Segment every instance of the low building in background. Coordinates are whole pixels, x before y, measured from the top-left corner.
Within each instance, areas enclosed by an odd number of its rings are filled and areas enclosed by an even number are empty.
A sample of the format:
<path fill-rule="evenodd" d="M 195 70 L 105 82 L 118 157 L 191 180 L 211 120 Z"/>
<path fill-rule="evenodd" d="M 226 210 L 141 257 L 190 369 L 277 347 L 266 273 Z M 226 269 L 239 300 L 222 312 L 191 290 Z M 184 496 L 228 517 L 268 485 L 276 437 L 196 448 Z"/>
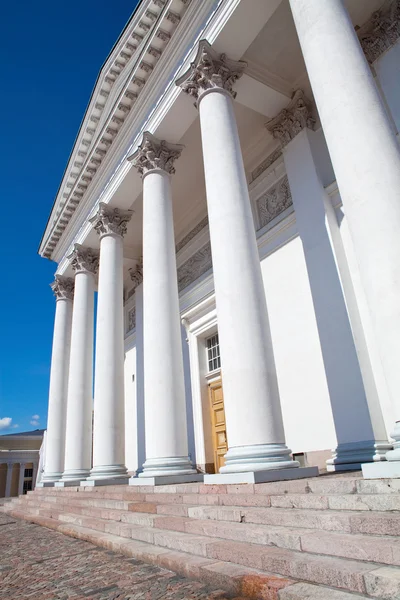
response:
<path fill-rule="evenodd" d="M 39 461 L 39 453 L 42 443 L 45 430 L 39 429 L 33 431 L 8 434 L 0 436 L 0 498 L 11 497 L 27 493 L 27 491 L 35 488 L 37 474 Z"/>

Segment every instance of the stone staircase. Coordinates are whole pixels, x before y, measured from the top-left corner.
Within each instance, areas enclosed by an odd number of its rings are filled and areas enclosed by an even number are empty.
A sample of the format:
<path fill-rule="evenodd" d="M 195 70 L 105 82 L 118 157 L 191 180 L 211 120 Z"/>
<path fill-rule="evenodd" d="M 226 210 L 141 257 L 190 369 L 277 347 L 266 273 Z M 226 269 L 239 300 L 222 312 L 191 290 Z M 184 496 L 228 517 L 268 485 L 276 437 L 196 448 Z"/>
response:
<path fill-rule="evenodd" d="M 41 488 L 6 503 L 0 510 L 14 516 L 52 528 L 64 533 L 209 583 L 235 597 L 269 600 L 344 600 L 370 599 L 394 600 L 400 597 L 400 480 L 363 480 L 358 473 L 321 476 L 313 479 L 255 484 L 206 486 L 202 484 L 171 485 L 158 487 L 114 486 L 91 488 Z"/>

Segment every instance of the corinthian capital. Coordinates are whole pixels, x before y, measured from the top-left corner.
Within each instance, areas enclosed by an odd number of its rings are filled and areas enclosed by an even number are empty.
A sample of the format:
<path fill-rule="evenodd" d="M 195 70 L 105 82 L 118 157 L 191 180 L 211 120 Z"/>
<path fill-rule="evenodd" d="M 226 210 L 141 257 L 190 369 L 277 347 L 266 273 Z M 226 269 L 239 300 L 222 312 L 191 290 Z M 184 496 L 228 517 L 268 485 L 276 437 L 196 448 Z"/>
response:
<path fill-rule="evenodd" d="M 50 285 L 57 300 L 72 300 L 74 293 L 74 279 L 59 275 L 55 275 L 55 281 Z"/>
<path fill-rule="evenodd" d="M 201 95 L 208 90 L 215 89 L 225 89 L 234 99 L 237 93 L 233 91 L 233 85 L 241 76 L 247 65 L 244 61 L 234 61 L 227 58 L 225 54 L 218 54 L 205 39 L 199 42 L 198 52 L 195 59 L 191 64 L 188 70 L 180 77 L 176 81 L 176 85 L 182 88 L 183 91 L 195 98 L 195 106 L 197 107 Z"/>
<path fill-rule="evenodd" d="M 289 143 L 302 129 L 307 128 L 314 129 L 315 124 L 315 120 L 311 115 L 311 103 L 305 96 L 302 90 L 297 90 L 294 95 L 287 108 L 282 110 L 276 117 L 267 122 L 265 126 L 272 134 L 274 138 L 278 139 L 283 147 Z"/>
<path fill-rule="evenodd" d="M 127 224 L 131 218 L 133 211 L 127 210 L 121 210 L 117 208 L 113 208 L 101 202 L 97 214 L 89 220 L 95 230 L 101 238 L 106 235 L 115 234 L 122 237 L 126 234 L 127 228 Z"/>
<path fill-rule="evenodd" d="M 98 269 L 99 263 L 99 253 L 97 250 L 77 244 L 75 244 L 73 252 L 68 257 L 68 258 L 75 273 L 86 272 L 96 274 Z"/>
<path fill-rule="evenodd" d="M 162 170 L 169 174 L 174 174 L 176 169 L 172 166 L 174 162 L 180 155 L 184 146 L 169 143 L 164 140 L 159 140 L 149 132 L 144 132 L 142 141 L 135 153 L 131 156 L 128 159 L 143 177 L 150 170 L 158 169 Z"/>

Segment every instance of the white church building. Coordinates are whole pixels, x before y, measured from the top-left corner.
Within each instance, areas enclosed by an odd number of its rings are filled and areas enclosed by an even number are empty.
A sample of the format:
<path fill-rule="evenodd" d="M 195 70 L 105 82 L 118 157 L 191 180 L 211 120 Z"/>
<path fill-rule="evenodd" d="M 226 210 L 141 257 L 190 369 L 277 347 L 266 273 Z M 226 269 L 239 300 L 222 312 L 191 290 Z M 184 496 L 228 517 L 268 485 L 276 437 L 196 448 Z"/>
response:
<path fill-rule="evenodd" d="M 305 472 L 359 469 L 362 463 L 385 474 L 400 474 L 400 331 L 400 0 L 141 0 L 100 71 L 41 241 L 39 254 L 55 263 L 55 315 L 45 465 L 42 485 L 91 485 L 114 482 L 197 480 L 205 474 L 206 481 L 252 481 L 296 477 Z"/>

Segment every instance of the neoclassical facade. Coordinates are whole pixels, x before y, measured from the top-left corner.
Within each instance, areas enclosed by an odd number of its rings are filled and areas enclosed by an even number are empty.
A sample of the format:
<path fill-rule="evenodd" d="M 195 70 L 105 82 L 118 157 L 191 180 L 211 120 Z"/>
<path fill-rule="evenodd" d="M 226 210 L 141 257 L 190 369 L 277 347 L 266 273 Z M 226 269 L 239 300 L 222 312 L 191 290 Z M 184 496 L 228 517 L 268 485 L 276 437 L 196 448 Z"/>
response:
<path fill-rule="evenodd" d="M 395 475 L 400 456 L 400 146 L 400 3 L 396 0 L 202 0 L 142 0 L 113 48 L 98 77 L 40 245 L 40 255 L 58 264 L 53 289 L 56 301 L 45 464 L 42 485 L 95 485 L 113 482 L 150 483 L 195 480 L 241 482 L 307 476 L 320 469 L 349 470 L 365 465 L 365 476 Z"/>

